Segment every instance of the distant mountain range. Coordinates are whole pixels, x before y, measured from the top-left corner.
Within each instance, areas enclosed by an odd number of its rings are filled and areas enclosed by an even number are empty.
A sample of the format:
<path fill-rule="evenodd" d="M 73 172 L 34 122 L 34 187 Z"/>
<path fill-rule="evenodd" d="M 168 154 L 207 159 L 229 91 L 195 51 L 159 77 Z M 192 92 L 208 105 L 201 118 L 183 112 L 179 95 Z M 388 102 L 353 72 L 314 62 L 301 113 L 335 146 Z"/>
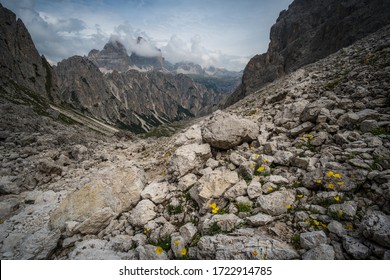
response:
<path fill-rule="evenodd" d="M 129 54 L 125 46 L 119 40 L 110 40 L 101 51 L 95 49 L 90 51 L 87 57 L 97 66 L 102 73 L 110 73 L 114 71 L 121 72 L 126 72 L 130 70 L 136 70 L 141 72 L 154 71 L 160 71 L 166 73 L 187 75 L 195 81 L 216 92 L 228 95 L 234 91 L 241 82 L 243 71 L 231 71 L 221 68 L 217 68 L 212 66 L 205 68 L 198 64 L 191 62 L 181 62 L 173 64 L 163 58 L 160 48 L 155 48 L 156 56 L 142 56 L 133 52 Z M 145 43 L 145 39 L 138 36 L 137 44 Z"/>

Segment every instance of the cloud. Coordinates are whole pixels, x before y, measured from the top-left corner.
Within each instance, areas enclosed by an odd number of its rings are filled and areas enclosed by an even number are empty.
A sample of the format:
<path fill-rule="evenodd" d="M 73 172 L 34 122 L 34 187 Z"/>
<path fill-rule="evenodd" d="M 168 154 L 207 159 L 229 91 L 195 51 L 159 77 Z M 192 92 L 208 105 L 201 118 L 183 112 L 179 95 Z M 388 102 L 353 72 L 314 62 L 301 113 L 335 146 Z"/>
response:
<path fill-rule="evenodd" d="M 160 56 L 161 54 L 160 50 L 156 48 L 155 44 L 153 43 L 153 39 L 146 34 L 146 33 L 139 30 L 134 30 L 130 24 L 127 22 L 116 27 L 115 28 L 115 33 L 111 34 L 110 41 L 119 40 L 126 48 L 129 54 L 133 53 L 133 52 L 140 56 L 151 57 Z"/>
<path fill-rule="evenodd" d="M 233 0 L 219 1 L 200 0 L 196 1 L 172 0 L 121 0 L 115 1 L 101 0 L 97 1 L 87 0 L 60 0 L 56 1 L 46 0 L 0 0 L 3 5 L 13 11 L 22 19 L 29 31 L 39 52 L 52 61 L 57 62 L 73 55 L 86 55 L 92 49 L 101 49 L 113 37 L 119 38 L 127 48 L 129 53 L 134 52 L 143 56 L 152 56 L 159 55 L 158 46 L 166 60 L 173 63 L 183 61 L 192 61 L 206 67 L 210 65 L 240 71 L 254 54 L 265 51 L 269 41 L 269 28 L 282 7 L 286 8 L 289 0 L 271 1 L 249 0 L 237 1 Z M 145 38 L 137 44 L 138 37 Z"/>
<path fill-rule="evenodd" d="M 232 70 L 242 70 L 245 66 L 249 59 L 249 57 L 242 57 L 224 54 L 218 50 L 210 50 L 206 48 L 202 45 L 202 41 L 200 36 L 196 35 L 191 39 L 188 45 L 184 40 L 175 35 L 174 34 L 166 45 L 161 47 L 164 56 L 167 61 L 174 63 L 185 61 L 189 61 L 197 63 L 205 67 L 213 66 L 222 68 L 226 68 Z"/>

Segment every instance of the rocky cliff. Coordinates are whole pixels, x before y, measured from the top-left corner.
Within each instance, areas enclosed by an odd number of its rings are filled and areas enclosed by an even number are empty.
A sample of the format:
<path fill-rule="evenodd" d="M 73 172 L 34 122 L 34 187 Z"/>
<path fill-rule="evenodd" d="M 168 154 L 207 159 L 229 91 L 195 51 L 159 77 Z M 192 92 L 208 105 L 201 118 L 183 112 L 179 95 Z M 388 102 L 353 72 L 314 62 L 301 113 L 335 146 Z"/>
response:
<path fill-rule="evenodd" d="M 289 7 L 287 11 L 281 11 L 276 23 L 272 26 L 270 34 L 270 43 L 266 54 L 257 55 L 251 59 L 245 69 L 241 84 L 227 101 L 225 105 L 230 105 L 257 90 L 264 85 L 307 64 L 314 62 L 350 44 L 383 26 L 389 24 L 390 12 L 390 6 L 388 1 L 382 0 L 295 0 Z"/>
<path fill-rule="evenodd" d="M 28 31 L 20 19 L 16 19 L 16 15 L 12 12 L 0 5 L 0 56 L 0 86 L 3 94 L 12 99 L 22 98 L 20 91 L 24 92 L 34 99 L 42 97 L 52 101 L 56 101 L 57 92 L 56 81 L 51 72 L 51 67 L 44 57 L 39 55 Z"/>
<path fill-rule="evenodd" d="M 158 125 L 202 115 L 212 112 L 220 101 L 222 96 L 198 84 L 188 77 L 183 75 L 174 75 L 157 71 L 140 72 L 133 70 L 119 73 L 115 71 L 111 73 L 103 74 L 92 61 L 86 58 L 74 56 L 59 63 L 53 70 L 58 77 L 61 90 L 61 99 L 63 103 L 84 113 L 116 126 L 129 129 L 134 132 L 145 132 Z"/>

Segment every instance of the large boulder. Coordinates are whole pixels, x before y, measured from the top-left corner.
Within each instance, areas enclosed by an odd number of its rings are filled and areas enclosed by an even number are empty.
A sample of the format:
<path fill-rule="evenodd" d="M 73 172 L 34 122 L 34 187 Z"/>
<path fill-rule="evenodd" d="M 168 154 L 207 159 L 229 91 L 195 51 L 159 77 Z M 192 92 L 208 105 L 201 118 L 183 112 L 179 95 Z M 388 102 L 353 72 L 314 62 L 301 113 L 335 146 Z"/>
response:
<path fill-rule="evenodd" d="M 199 144 L 193 143 L 195 144 L 190 144 L 179 147 L 174 153 L 170 161 L 170 170 L 175 173 L 180 177 L 181 177 L 192 171 L 197 169 L 201 169 L 206 161 L 211 157 L 211 150 L 209 144 Z"/>
<path fill-rule="evenodd" d="M 244 142 L 249 141 L 255 140 L 259 133 L 259 128 L 257 124 L 250 120 L 220 111 L 217 111 L 208 123 L 203 126 L 202 131 L 202 136 L 204 141 L 209 144 L 213 147 L 221 149 L 229 149 L 239 145 Z"/>
<path fill-rule="evenodd" d="M 50 218 L 50 228 L 63 230 L 69 222 L 76 223 L 72 231 L 88 234 L 97 233 L 108 225 L 111 219 L 123 212 L 129 210 L 138 203 L 141 197 L 141 193 L 144 188 L 144 172 L 140 169 L 127 162 L 120 167 L 111 166 L 98 171 L 96 174 L 92 174 L 90 182 L 86 184 L 80 189 L 70 194 L 62 201 L 60 205 L 52 214 Z"/>
<path fill-rule="evenodd" d="M 226 260 L 239 259 L 245 260 L 250 259 L 288 260 L 299 258 L 299 256 L 295 249 L 290 245 L 286 243 L 256 232 L 252 230 L 243 230 L 240 235 L 239 231 L 233 236 L 223 234 L 219 234 L 212 236 L 202 236 L 198 244 L 197 259 L 224 259 Z"/>
<path fill-rule="evenodd" d="M 365 237 L 371 239 L 379 244 L 384 246 L 390 248 L 390 216 L 378 211 L 377 211 L 370 214 L 366 215 L 363 219 L 361 223 L 361 229 Z"/>

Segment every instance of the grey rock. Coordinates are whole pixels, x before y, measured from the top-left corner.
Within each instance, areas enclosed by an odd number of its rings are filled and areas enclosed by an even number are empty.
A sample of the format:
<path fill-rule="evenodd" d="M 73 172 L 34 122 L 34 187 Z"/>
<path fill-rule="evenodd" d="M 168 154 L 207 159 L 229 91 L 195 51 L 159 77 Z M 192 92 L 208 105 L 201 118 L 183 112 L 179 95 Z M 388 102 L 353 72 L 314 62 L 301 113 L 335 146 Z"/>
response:
<path fill-rule="evenodd" d="M 278 151 L 273 155 L 274 157 L 274 163 L 281 165 L 288 166 L 289 166 L 291 161 L 294 156 L 294 154 L 288 151 Z"/>
<path fill-rule="evenodd" d="M 223 149 L 227 149 L 232 148 L 239 145 L 244 142 L 251 141 L 256 139 L 259 131 L 258 125 L 252 121 L 247 119 L 237 117 L 237 116 L 225 113 L 221 111 L 216 111 L 212 118 L 202 129 L 202 136 L 204 141 L 209 144 L 213 147 Z"/>
<path fill-rule="evenodd" d="M 224 215 L 214 215 L 210 218 L 208 218 L 203 222 L 202 227 L 202 231 L 203 235 L 205 235 L 209 234 L 212 227 L 215 223 L 219 226 L 221 232 L 228 232 L 232 231 L 239 226 L 245 222 L 234 214 L 226 214 Z"/>
<path fill-rule="evenodd" d="M 365 120 L 360 123 L 360 130 L 363 132 L 370 132 L 378 128 L 379 126 L 377 121 L 375 120 Z"/>
<path fill-rule="evenodd" d="M 321 245 L 311 249 L 305 253 L 302 257 L 303 260 L 334 260 L 335 258 L 335 252 L 332 246 L 330 245 L 325 244 L 321 244 Z"/>
<path fill-rule="evenodd" d="M 315 125 L 313 123 L 309 122 L 305 122 L 290 130 L 290 135 L 293 137 L 295 137 L 302 133 L 311 131 L 311 130 Z"/>
<path fill-rule="evenodd" d="M 145 188 L 141 193 L 142 200 L 143 199 L 148 199 L 157 204 L 164 202 L 169 192 L 169 184 L 165 182 L 160 183 L 156 182 L 152 182 L 152 183 L 145 187 Z"/>
<path fill-rule="evenodd" d="M 327 242 L 327 238 L 326 234 L 322 231 L 314 231 L 312 232 L 305 232 L 300 234 L 300 246 L 305 249 L 311 249 L 318 246 L 322 244 L 326 244 Z"/>
<path fill-rule="evenodd" d="M 250 235 L 242 235 L 232 236 L 221 234 L 213 236 L 202 236 L 198 244 L 197 259 L 224 259 L 228 260 L 239 259 L 254 259 L 253 251 L 257 252 L 256 259 L 266 258 L 270 260 L 289 260 L 298 258 L 298 253 L 288 244 L 264 235 L 256 234 L 249 230 Z"/>
<path fill-rule="evenodd" d="M 211 157 L 211 152 L 210 145 L 206 144 L 188 144 L 190 145 L 185 145 L 178 148 L 174 153 L 169 163 L 172 170 L 178 172 L 180 177 L 183 176 L 197 168 L 201 168 L 204 163 Z"/>
<path fill-rule="evenodd" d="M 140 201 L 132 211 L 129 218 L 129 222 L 133 225 L 135 226 L 142 227 L 149 221 L 155 218 L 157 214 L 154 209 L 155 209 L 155 205 L 150 200 L 146 199 Z"/>
<path fill-rule="evenodd" d="M 343 239 L 343 246 L 346 251 L 356 259 L 365 259 L 370 255 L 370 251 L 369 248 L 360 242 L 355 238 L 348 236 L 344 236 Z"/>
<path fill-rule="evenodd" d="M 365 237 L 372 240 L 385 247 L 390 248 L 390 216 L 378 211 L 376 211 L 363 217 L 360 227 Z"/>
<path fill-rule="evenodd" d="M 232 187 L 227 190 L 224 194 L 224 196 L 226 199 L 233 200 L 237 197 L 246 195 L 248 187 L 245 181 L 243 180 L 240 181 Z"/>
<path fill-rule="evenodd" d="M 352 127 L 357 124 L 359 120 L 359 116 L 357 114 L 353 113 L 347 113 L 342 115 L 341 115 L 337 121 L 337 124 L 342 128 L 349 126 L 353 126 Z"/>
<path fill-rule="evenodd" d="M 179 228 L 180 235 L 181 235 L 183 239 L 185 244 L 189 244 L 190 243 L 197 232 L 197 229 L 193 223 L 188 223 Z"/>
<path fill-rule="evenodd" d="M 257 204 L 263 212 L 264 212 L 270 215 L 275 216 L 283 214 L 287 212 L 287 206 L 291 206 L 295 199 L 295 192 L 292 190 L 283 190 L 281 191 L 276 191 L 270 194 L 260 196 L 257 200 Z"/>
<path fill-rule="evenodd" d="M 195 174 L 190 173 L 180 178 L 178 185 L 178 188 L 182 191 L 184 192 L 188 190 L 197 182 L 197 178 Z"/>
<path fill-rule="evenodd" d="M 269 215 L 261 213 L 259 213 L 253 216 L 247 217 L 246 219 L 251 225 L 256 226 L 262 226 L 268 224 L 273 221 L 274 221 L 275 218 Z"/>
<path fill-rule="evenodd" d="M 247 188 L 247 193 L 250 199 L 254 199 L 262 195 L 262 187 L 261 183 L 254 179 L 253 179 Z"/>
<path fill-rule="evenodd" d="M 346 230 L 340 222 L 333 220 L 327 225 L 328 230 L 333 233 L 340 237 L 341 237 L 347 234 L 347 232 Z"/>
<path fill-rule="evenodd" d="M 342 219 L 349 220 L 353 220 L 355 217 L 357 209 L 357 206 L 355 202 L 348 201 L 341 204 L 333 204 L 329 206 L 328 211 L 329 215 L 333 215 L 337 216 Z"/>

